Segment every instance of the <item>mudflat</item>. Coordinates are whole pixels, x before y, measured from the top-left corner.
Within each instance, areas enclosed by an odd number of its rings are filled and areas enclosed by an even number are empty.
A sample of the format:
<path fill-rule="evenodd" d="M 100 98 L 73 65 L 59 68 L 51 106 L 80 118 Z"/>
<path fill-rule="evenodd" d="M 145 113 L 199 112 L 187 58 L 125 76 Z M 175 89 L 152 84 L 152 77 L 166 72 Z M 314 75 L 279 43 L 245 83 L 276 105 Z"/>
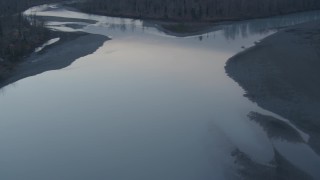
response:
<path fill-rule="evenodd" d="M 51 70 L 55 70 L 63 68 L 68 66 L 77 59 L 81 57 L 85 56 L 94 52 L 106 41 L 110 39 L 106 36 L 90 34 L 80 32 L 74 33 L 66 33 L 62 32 L 57 34 L 57 37 L 60 37 L 60 41 L 54 44 L 47 47 L 39 53 L 35 53 L 31 55 L 25 59 L 19 64 L 9 73 L 7 73 L 5 78 L 0 84 L 0 88 L 10 84 L 27 77 L 32 76 Z"/>
<path fill-rule="evenodd" d="M 309 135 L 310 137 L 306 143 L 320 156 L 320 61 L 320 21 L 312 22 L 288 27 L 269 37 L 263 40 L 255 46 L 231 58 L 227 63 L 225 68 L 228 75 L 237 82 L 246 92 L 245 96 L 263 108 L 273 112 L 291 121 L 297 127 Z"/>

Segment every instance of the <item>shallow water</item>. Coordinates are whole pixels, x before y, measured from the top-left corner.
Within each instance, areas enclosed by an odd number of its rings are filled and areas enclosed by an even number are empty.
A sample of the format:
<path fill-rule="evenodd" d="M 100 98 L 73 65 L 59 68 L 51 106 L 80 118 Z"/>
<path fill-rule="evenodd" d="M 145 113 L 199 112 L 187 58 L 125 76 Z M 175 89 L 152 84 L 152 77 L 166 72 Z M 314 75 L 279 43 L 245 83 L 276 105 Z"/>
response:
<path fill-rule="evenodd" d="M 216 26 L 206 33 L 194 34 L 184 37 L 177 37 L 163 32 L 150 22 L 120 18 L 115 18 L 85 14 L 68 10 L 56 5 L 34 7 L 26 11 L 27 15 L 35 13 L 39 16 L 47 16 L 95 20 L 91 23 L 87 21 L 47 21 L 47 26 L 53 29 L 65 31 L 81 31 L 108 36 L 112 38 L 94 53 L 79 59 L 69 67 L 59 70 L 48 72 L 21 80 L 4 88 L 0 97 L 1 120 L 0 125 L 1 158 L 0 171 L 2 178 L 7 180 L 77 179 L 111 179 L 115 180 L 132 179 L 186 180 L 229 179 L 237 178 L 237 166 L 233 162 L 232 152 L 236 147 L 255 161 L 262 164 L 269 164 L 274 155 L 273 144 L 261 127 L 248 119 L 247 114 L 252 111 L 272 114 L 261 109 L 244 97 L 244 91 L 226 75 L 224 68 L 226 61 L 232 56 L 265 37 L 275 32 L 276 28 L 309 21 L 320 18 L 320 12 L 311 12 L 271 18 L 239 22 Z M 286 143 L 277 142 L 277 147 L 281 147 L 282 152 L 286 152 Z M 294 156 L 287 155 L 292 162 L 299 163 Z"/>
<path fill-rule="evenodd" d="M 54 38 L 49 40 L 39 47 L 36 48 L 34 52 L 38 53 L 44 49 L 44 48 L 57 42 L 61 39 L 59 38 Z"/>

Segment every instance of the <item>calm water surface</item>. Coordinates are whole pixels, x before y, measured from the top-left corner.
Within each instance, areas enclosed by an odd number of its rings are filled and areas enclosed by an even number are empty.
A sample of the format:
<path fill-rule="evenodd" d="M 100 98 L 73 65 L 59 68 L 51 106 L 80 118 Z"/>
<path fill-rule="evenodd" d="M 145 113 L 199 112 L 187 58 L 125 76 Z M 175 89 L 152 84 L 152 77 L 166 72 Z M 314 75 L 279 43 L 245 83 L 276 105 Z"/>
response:
<path fill-rule="evenodd" d="M 0 129 L 0 175 L 3 180 L 76 180 L 98 179 L 123 180 L 127 179 L 138 180 L 189 180 L 232 179 L 237 177 L 237 167 L 231 154 L 236 147 L 258 163 L 268 165 L 274 156 L 274 145 L 260 126 L 249 120 L 246 115 L 252 111 L 271 115 L 243 97 L 244 91 L 226 75 L 224 68 L 226 61 L 232 56 L 265 37 L 275 32 L 275 28 L 309 21 L 320 18 L 319 11 L 265 19 L 246 21 L 217 26 L 208 32 L 182 37 L 177 37 L 163 32 L 150 22 L 129 19 L 90 15 L 73 11 L 54 5 L 34 7 L 24 13 L 30 15 L 59 17 L 79 19 L 52 20 L 46 24 L 50 28 L 63 31 L 81 31 L 108 36 L 113 39 L 108 41 L 93 54 L 80 58 L 67 68 L 48 72 L 21 80 L 4 88 L 0 97 L 0 110 L 1 114 Z M 279 141 L 279 151 L 285 155 L 287 150 L 298 148 L 297 153 L 307 153 L 306 158 L 319 159 L 308 146 L 301 150 L 301 146 L 293 144 L 287 146 Z M 290 162 L 305 170 L 319 164 L 317 160 L 313 164 L 301 163 L 292 153 L 288 158 Z"/>

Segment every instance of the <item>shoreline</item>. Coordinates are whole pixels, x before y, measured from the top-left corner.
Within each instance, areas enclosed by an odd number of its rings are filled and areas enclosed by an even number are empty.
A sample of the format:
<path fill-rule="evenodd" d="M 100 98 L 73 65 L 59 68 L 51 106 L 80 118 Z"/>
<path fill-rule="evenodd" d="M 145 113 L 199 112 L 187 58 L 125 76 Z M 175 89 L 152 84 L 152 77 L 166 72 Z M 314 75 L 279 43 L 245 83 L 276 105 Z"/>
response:
<path fill-rule="evenodd" d="M 320 46 L 320 20 L 312 22 L 301 24 L 286 28 L 264 39 L 256 45 L 240 53 L 229 59 L 225 67 L 226 73 L 242 87 L 245 91 L 244 96 L 256 103 L 261 107 L 277 114 L 287 119 L 300 129 L 309 135 L 310 139 L 307 143 L 319 156 L 320 152 L 320 143 L 318 140 L 320 137 L 320 123 L 318 119 L 320 116 L 320 82 L 318 78 L 320 75 L 320 54 L 319 50 Z"/>
<path fill-rule="evenodd" d="M 51 45 L 47 46 L 41 51 L 38 53 L 33 53 L 27 57 L 23 59 L 12 68 L 4 77 L 2 81 L 0 81 L 0 89 L 4 87 L 20 80 L 28 77 L 37 75 L 47 71 L 61 69 L 66 67 L 73 63 L 76 60 L 81 57 L 91 54 L 101 47 L 105 41 L 109 40 L 109 38 L 105 36 L 99 35 L 89 34 L 81 32 L 55 32 L 55 37 L 60 37 L 60 41 Z"/>
<path fill-rule="evenodd" d="M 281 16 L 294 14 L 307 12 L 318 11 L 320 10 L 316 8 L 307 10 L 298 10 L 285 13 L 273 14 L 261 16 L 249 17 L 243 17 L 221 18 L 208 20 L 192 19 L 181 19 L 158 17 L 160 18 L 152 17 L 143 17 L 139 15 L 128 15 L 130 14 L 125 15 L 121 14 L 109 13 L 97 11 L 93 11 L 87 10 L 81 7 L 81 2 L 80 4 L 76 2 L 70 3 L 66 2 L 68 3 L 62 3 L 62 5 L 74 11 L 82 12 L 95 15 L 107 16 L 110 17 L 127 18 L 135 20 L 139 20 L 157 22 L 161 23 L 184 24 L 188 24 L 193 25 L 197 24 L 202 25 L 210 24 L 231 23 L 240 21 L 251 20 L 270 18 Z"/>
<path fill-rule="evenodd" d="M 292 15 L 302 13 L 309 12 L 313 12 L 320 11 L 319 9 L 315 9 L 299 11 L 295 11 L 288 13 L 268 15 L 269 16 L 251 17 L 229 18 L 223 18 L 212 20 L 184 20 L 186 21 L 181 20 L 166 18 L 159 18 L 145 17 L 130 15 L 120 15 L 109 13 L 103 13 L 88 11 L 78 6 L 77 7 L 77 3 L 62 3 L 61 5 L 67 9 L 78 12 L 88 13 L 88 14 L 104 16 L 110 17 L 121 18 L 128 18 L 134 20 L 139 20 L 144 21 L 145 24 L 155 27 L 169 34 L 179 37 L 183 37 L 189 35 L 196 35 L 200 33 L 208 32 L 217 27 L 221 25 L 231 24 L 237 22 L 257 20 L 262 19 L 273 18 Z"/>
<path fill-rule="evenodd" d="M 105 43 L 108 37 L 99 35 L 89 34 L 81 32 L 71 32 L 73 33 L 62 32 L 58 31 L 60 32 L 56 32 L 61 40 L 54 44 L 46 47 L 41 53 L 34 53 L 19 64 L 11 75 L 13 75 L 7 80 L 6 84 L 10 84 L 19 80 L 27 77 L 36 75 L 46 71 L 60 69 L 68 66 L 80 57 L 85 56 L 94 52 Z M 248 94 L 260 83 L 269 83 L 270 86 L 270 81 L 274 82 L 272 78 L 281 78 L 285 80 L 279 80 L 280 85 L 275 87 L 270 88 L 275 91 L 277 95 L 278 90 L 273 88 L 278 88 L 281 90 L 286 90 L 286 92 L 283 92 L 278 96 L 286 96 L 283 99 L 286 100 L 290 100 L 290 97 L 295 97 L 296 93 L 288 97 L 285 95 L 289 94 L 287 92 L 292 92 L 291 85 L 287 90 L 282 87 L 288 88 L 285 83 L 288 82 L 286 78 L 293 76 L 292 74 L 282 76 L 281 71 L 285 71 L 288 69 L 287 65 L 292 63 L 290 61 L 279 65 L 275 63 L 268 61 L 279 60 L 272 57 L 278 53 L 282 53 L 284 48 L 288 48 L 288 44 L 297 43 L 297 45 L 300 45 L 302 40 L 299 38 L 294 39 L 294 42 L 287 42 L 285 40 L 292 40 L 290 35 L 288 39 L 281 40 L 287 43 L 275 43 L 276 45 L 274 45 L 274 40 L 278 40 L 281 38 L 276 38 L 271 41 L 270 44 L 265 44 L 265 41 L 264 41 L 256 46 L 261 46 L 259 50 L 269 47 L 278 46 L 274 49 L 271 49 L 277 51 L 274 53 L 269 52 L 262 54 L 261 61 L 255 62 L 257 61 L 252 62 L 255 58 L 244 58 L 244 60 L 237 60 L 238 56 L 239 57 L 244 54 L 246 57 L 246 53 L 251 54 L 255 48 L 250 48 L 249 50 L 242 53 L 234 57 L 236 60 L 232 59 L 230 64 L 228 62 L 226 70 L 233 70 L 229 73 L 233 75 L 233 79 L 237 79 L 240 85 L 245 88 L 248 83 L 248 77 L 251 84 L 247 88 L 248 96 L 252 101 L 259 102 L 258 94 Z M 298 179 L 312 179 L 309 174 L 304 172 L 303 169 L 298 169 L 301 167 L 296 167 L 294 163 L 287 161 L 286 156 L 283 156 L 283 151 L 279 151 L 274 147 L 275 154 L 274 159 L 268 164 L 261 164 L 257 163 L 250 159 L 250 156 L 248 156 L 237 147 L 230 155 L 235 158 L 235 163 L 239 169 L 239 176 L 243 176 L 243 178 L 250 179 Z M 295 129 L 288 125 L 284 122 L 279 121 L 275 118 L 256 113 L 252 113 L 247 116 L 251 119 L 251 121 L 261 126 L 271 142 L 272 146 L 277 146 L 273 144 L 280 141 L 300 144 L 304 144 L 306 140 L 301 137 L 299 133 Z M 309 31 L 307 33 L 294 30 L 290 27 L 283 30 L 284 33 L 293 33 L 294 36 L 301 34 L 299 33 L 310 35 Z M 262 87 L 264 85 L 259 85 L 257 91 L 260 92 L 262 88 L 262 90 L 268 91 L 271 89 L 267 87 Z M 261 100 L 263 101 L 271 99 L 274 99 L 272 92 L 269 96 Z M 262 81 L 269 75 L 272 80 Z M 50 91 L 53 89 L 51 87 L 42 89 L 43 92 L 46 89 Z M 309 54 L 302 50 L 300 53 L 303 55 Z M 257 54 L 257 59 L 260 59 L 261 51 Z M 235 97 L 241 96 L 238 90 Z M 298 53 L 298 51 L 292 51 L 294 52 L 292 56 L 297 57 L 294 53 Z M 284 69 L 277 67 L 284 64 Z M 6 86 L 5 82 L 2 86 L 0 83 L 0 88 Z M 90 82 L 97 77 L 92 77 L 92 79 L 87 81 Z M 219 73 L 224 76 L 227 75 L 222 72 Z M 34 108 L 36 114 L 37 112 L 38 108 Z M 305 40 L 309 43 L 309 37 Z M 280 59 L 282 56 L 282 60 L 284 55 L 280 54 Z M 211 114 L 211 110 L 209 108 L 208 112 Z M 63 78 L 58 81 L 64 81 L 64 78 Z M 25 111 L 32 115 L 32 112 Z M 106 84 L 105 88 L 108 88 L 108 84 Z M 287 103 L 283 105 L 287 108 Z M 305 155 L 307 153 L 301 153 L 301 155 Z M 278 45 L 280 44 L 282 48 L 279 48 Z M 77 27 L 76 24 L 72 25 L 72 26 Z M 177 96 L 174 93 L 172 97 Z M 177 105 L 178 104 L 182 102 L 177 101 Z M 73 114 L 73 111 L 70 111 L 70 114 Z M 278 52 L 277 48 L 279 49 L 282 50 Z M 208 60 L 212 59 L 211 55 Z M 145 74 L 149 74 L 147 70 Z M 95 85 L 93 89 L 97 89 Z M 148 101 L 145 105 L 149 105 Z M 250 71 L 247 71 L 248 66 Z M 198 153 L 198 150 L 193 152 Z M 69 89 L 74 87 L 72 85 Z M 119 89 L 123 87 L 120 85 Z M 264 64 L 267 60 L 268 63 Z M 304 49 L 299 47 L 298 49 Z M 285 60 L 291 60 L 290 58 Z M 209 71 L 213 71 L 210 68 Z M 296 72 L 292 70 L 293 71 L 289 73 Z M 49 81 L 48 84 L 52 84 Z M 84 84 L 80 82 L 80 85 Z M 57 104 L 61 104 L 59 101 Z M 94 112 L 100 112 L 99 110 Z M 43 117 L 46 117 L 45 113 Z M 70 116 L 71 120 L 73 116 Z M 35 119 L 41 119 L 40 117 Z M 228 65 L 230 66 L 231 63 L 231 69 Z M 130 80 L 130 82 L 135 82 L 133 81 Z M 264 93 L 261 95 L 265 95 L 265 92 Z M 102 115 L 101 119 L 104 118 Z M 260 75 L 262 77 L 259 79 Z M 183 88 L 185 86 L 180 86 Z M 51 92 L 46 92 L 49 94 Z M 35 93 L 35 98 L 37 95 Z M 139 93 L 137 97 L 139 98 Z M 279 98 L 277 96 L 274 98 Z M 114 70 L 117 72 L 117 69 Z M 219 102 L 216 104 L 219 105 Z M 253 147 L 255 144 L 252 144 Z M 154 51 L 150 51 L 151 53 Z M 127 55 L 131 55 L 130 53 Z M 160 60 L 162 59 L 160 56 Z M 293 82 L 297 80 L 295 79 Z M 83 94 L 79 94 L 80 96 Z M 113 113 L 110 117 L 112 117 Z M 304 43 L 301 44 L 305 45 Z M 136 78 L 132 79 L 135 80 Z M 231 127 L 232 130 L 232 124 Z"/>

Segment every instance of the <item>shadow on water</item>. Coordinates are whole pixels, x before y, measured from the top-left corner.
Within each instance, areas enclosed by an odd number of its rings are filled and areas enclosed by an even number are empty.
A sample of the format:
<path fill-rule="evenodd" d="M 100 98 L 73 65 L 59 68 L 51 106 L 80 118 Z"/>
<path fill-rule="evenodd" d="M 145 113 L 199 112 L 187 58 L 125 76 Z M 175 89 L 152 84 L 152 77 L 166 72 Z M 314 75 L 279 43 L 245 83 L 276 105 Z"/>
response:
<path fill-rule="evenodd" d="M 54 6 L 50 6 L 39 7 L 26 13 L 27 15 L 35 11 L 39 10 L 44 12 L 45 14 L 37 13 L 38 18 L 47 21 L 64 22 L 65 24 L 60 24 L 62 27 L 71 22 L 72 26 L 79 28 L 75 25 L 80 22 L 86 22 L 88 26 L 92 25 L 99 26 L 113 31 L 128 32 L 128 33 L 138 31 L 149 31 L 151 32 L 155 30 L 159 33 L 163 33 L 170 36 L 182 37 L 195 36 L 211 33 L 217 31 L 222 31 L 223 36 L 228 40 L 233 40 L 237 38 L 246 38 L 253 35 L 266 34 L 279 28 L 320 19 L 320 11 L 311 11 L 267 18 L 249 20 L 224 22 L 218 23 L 180 23 L 160 21 L 144 20 L 133 19 L 102 16 L 85 14 L 80 12 L 70 11 L 59 5 Z M 61 17 L 55 17 L 51 14 L 57 13 Z M 199 38 L 200 42 L 203 39 Z"/>
<path fill-rule="evenodd" d="M 319 11 L 314 11 L 310 12 L 306 12 L 287 15 L 267 18 L 241 21 L 221 23 L 211 24 L 190 24 L 172 23 L 154 22 L 144 21 L 143 24 L 146 27 L 156 27 L 160 31 L 165 33 L 169 35 L 172 35 L 180 37 L 201 35 L 212 32 L 217 30 L 221 30 L 226 39 L 233 40 L 237 38 L 245 38 L 251 35 L 260 34 L 264 34 L 276 29 L 301 23 L 307 22 L 320 19 L 320 15 Z"/>
<path fill-rule="evenodd" d="M 238 149 L 235 149 L 231 154 L 235 159 L 235 164 L 239 165 L 238 173 L 243 179 L 248 180 L 257 180 L 255 179 L 264 180 L 278 179 L 281 180 L 309 180 L 314 179 L 303 171 L 299 169 L 292 164 L 287 160 L 278 152 L 274 148 L 275 154 L 274 159 L 270 163 L 270 165 L 266 165 L 257 163 L 252 160 L 248 155 L 242 152 Z"/>
<path fill-rule="evenodd" d="M 311 21 L 318 20 L 320 19 L 320 15 L 319 11 L 313 11 L 311 12 L 307 12 L 288 15 L 269 18 L 251 20 L 243 21 L 236 22 L 228 25 L 225 25 L 222 29 L 224 33 L 224 36 L 228 39 L 234 39 L 238 37 L 248 37 L 249 35 L 262 34 L 267 32 L 273 29 L 282 28 L 284 27 Z"/>
<path fill-rule="evenodd" d="M 313 156 L 313 152 L 306 150 L 309 149 L 305 144 L 305 141 L 295 129 L 285 122 L 274 117 L 265 115 L 256 112 L 252 112 L 248 114 L 249 119 L 261 126 L 266 133 L 273 145 L 274 157 L 269 163 L 268 165 L 258 163 L 252 160 L 248 155 L 237 148 L 235 148 L 231 154 L 235 159 L 235 164 L 239 165 L 238 173 L 245 179 L 251 180 L 252 179 L 274 179 L 289 180 L 312 179 L 318 179 L 318 172 L 314 168 L 302 167 L 304 166 L 302 162 L 306 162 L 313 164 L 317 167 L 316 163 L 318 156 Z M 295 154 L 295 160 L 291 159 L 289 154 Z M 299 160 L 299 156 L 303 156 L 304 161 Z M 297 164 L 297 160 L 301 164 Z"/>

